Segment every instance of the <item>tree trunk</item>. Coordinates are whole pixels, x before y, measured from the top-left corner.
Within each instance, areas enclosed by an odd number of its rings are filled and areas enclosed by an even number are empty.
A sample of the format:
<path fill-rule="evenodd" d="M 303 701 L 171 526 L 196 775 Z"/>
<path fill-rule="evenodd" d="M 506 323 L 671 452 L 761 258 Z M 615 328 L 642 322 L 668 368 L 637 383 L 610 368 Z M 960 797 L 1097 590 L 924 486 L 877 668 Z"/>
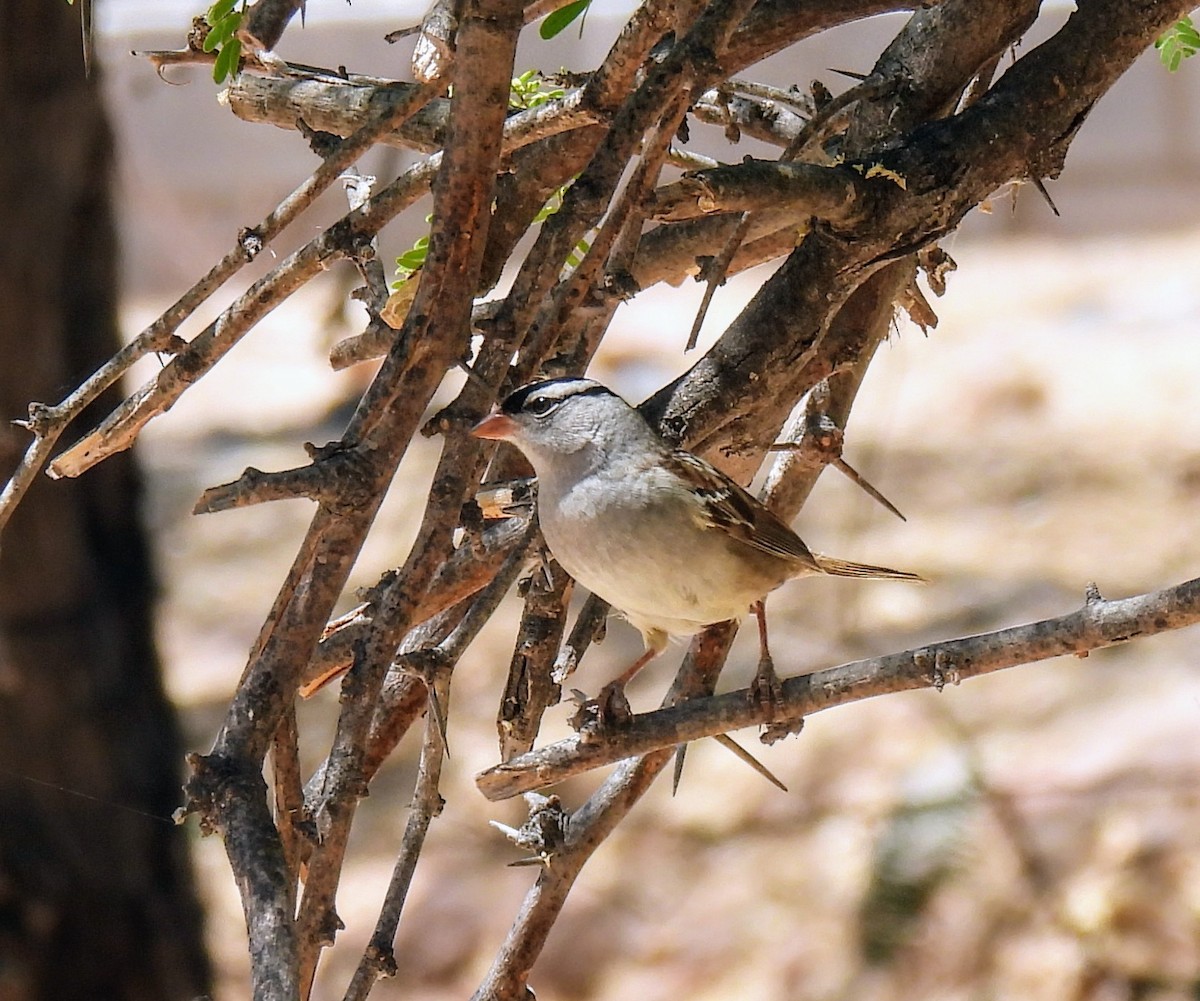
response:
<path fill-rule="evenodd" d="M 176 721 L 162 688 L 152 634 L 154 584 L 147 546 L 138 517 L 140 482 L 128 452 L 81 481 L 39 482 L 13 520 L 0 550 L 0 1000 L 192 998 L 207 991 L 209 975 L 184 833 L 167 819 L 178 802 L 181 744 Z M 116 252 L 110 193 L 112 140 L 95 85 L 83 74 L 78 10 L 61 0 L 3 0 L 0 11 L 0 331 L 0 476 L 8 477 L 29 436 L 7 422 L 23 417 L 28 400 L 56 402 L 116 349 Z"/>

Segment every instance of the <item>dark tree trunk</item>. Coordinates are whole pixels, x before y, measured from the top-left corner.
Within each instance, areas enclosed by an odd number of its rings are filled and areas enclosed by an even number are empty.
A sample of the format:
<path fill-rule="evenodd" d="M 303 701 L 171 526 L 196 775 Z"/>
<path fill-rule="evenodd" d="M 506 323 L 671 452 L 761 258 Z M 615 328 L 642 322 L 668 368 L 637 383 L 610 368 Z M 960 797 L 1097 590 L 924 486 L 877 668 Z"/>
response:
<path fill-rule="evenodd" d="M 175 718 L 162 689 L 152 635 L 154 580 L 138 514 L 139 478 L 127 452 L 77 482 L 39 482 L 12 521 L 0 550 L 0 1000 L 193 998 L 207 990 L 209 977 L 184 833 L 166 820 L 179 800 L 181 745 Z M 7 422 L 23 416 L 29 399 L 57 402 L 116 347 L 116 251 L 110 197 L 111 137 L 95 85 L 83 78 L 78 11 L 62 0 L 4 0 L 0 5 L 0 407 L 0 477 L 8 477 L 28 438 Z"/>

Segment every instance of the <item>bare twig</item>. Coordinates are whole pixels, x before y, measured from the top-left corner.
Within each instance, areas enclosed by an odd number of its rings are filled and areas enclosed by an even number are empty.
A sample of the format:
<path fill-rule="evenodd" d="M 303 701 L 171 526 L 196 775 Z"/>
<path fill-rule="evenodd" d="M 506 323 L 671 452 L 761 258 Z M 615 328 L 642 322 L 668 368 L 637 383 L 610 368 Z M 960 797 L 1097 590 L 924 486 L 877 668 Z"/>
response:
<path fill-rule="evenodd" d="M 545 568 L 550 581 L 545 581 L 539 569 L 527 581 L 528 591 L 496 722 L 502 760 L 531 749 L 539 731 L 545 710 L 557 701 L 560 691 L 553 667 L 565 627 L 566 610 L 573 588 L 571 578 L 555 563 L 549 563 Z"/>
<path fill-rule="evenodd" d="M 806 116 L 811 116 L 815 109 L 811 95 L 807 94 L 795 87 L 783 88 L 767 85 L 755 80 L 734 77 L 729 79 L 726 86 L 730 92 L 748 96 L 766 102 L 788 106 Z"/>
<path fill-rule="evenodd" d="M 208 371 L 259 319 L 337 256 L 344 256 L 355 241 L 369 241 L 379 229 L 420 196 L 441 167 L 442 155 L 435 154 L 413 167 L 369 201 L 284 260 L 227 308 L 223 315 L 184 347 L 154 380 L 141 388 L 91 433 L 55 459 L 50 468 L 55 476 L 77 476 L 109 455 L 129 447 L 147 421 L 169 409 L 184 391 Z M 504 150 L 515 149 L 544 135 L 548 124 L 567 122 L 569 118 L 555 118 L 549 111 L 539 108 L 509 118 L 504 124 Z M 133 343 L 162 334 L 164 320 L 175 315 L 170 310 Z M 204 300 L 193 296 L 203 282 L 179 302 L 189 301 L 189 311 Z M 146 352 L 133 354 L 126 367 Z M 263 485 L 260 490 L 273 490 L 273 485 Z M 220 263 L 209 276 L 222 269 Z"/>
<path fill-rule="evenodd" d="M 412 623 L 417 625 L 460 603 L 488 585 L 513 549 L 524 538 L 528 522 L 513 517 L 490 527 L 476 540 L 460 546 L 439 568 L 433 581 L 413 612 Z M 308 697 L 351 666 L 353 644 L 364 639 L 372 625 L 378 598 L 376 597 L 328 626 L 312 661 L 305 669 L 301 695 Z M 395 577 L 395 571 L 390 571 L 384 580 L 372 590 L 381 595 L 387 583 Z"/>
<path fill-rule="evenodd" d="M 424 682 L 429 694 L 426 730 L 412 803 L 399 854 L 374 931 L 346 994 L 347 1001 L 365 998 L 371 986 L 379 978 L 395 972 L 394 939 L 411 880 L 431 821 L 440 813 L 442 802 L 438 789 L 442 761 L 447 754 L 444 720 L 449 704 L 449 683 L 454 665 L 488 619 L 520 570 L 525 547 L 521 544 L 513 551 L 502 570 L 437 650 Z M 527 544 L 531 526 L 527 526 L 523 540 Z"/>
<path fill-rule="evenodd" d="M 781 162 L 791 162 L 801 158 L 807 148 L 827 134 L 839 117 L 856 104 L 877 98 L 896 86 L 895 82 L 888 78 L 871 75 L 818 108 L 781 155 Z"/>
<path fill-rule="evenodd" d="M 295 913 L 295 892 L 300 880 L 303 867 L 307 862 L 312 835 L 305 810 L 299 758 L 299 735 L 295 711 L 293 706 L 287 711 L 273 738 L 271 759 L 276 826 L 279 831 L 292 892 L 290 913 Z"/>
<path fill-rule="evenodd" d="M 701 170 L 656 191 L 650 213 L 659 220 L 678 221 L 716 213 L 747 212 L 769 209 L 794 213 L 798 219 L 816 217 L 838 226 L 853 227 L 866 216 L 869 185 L 861 175 L 850 168 L 821 166 L 804 163 L 783 163 L 749 160 L 739 164 Z"/>
<path fill-rule="evenodd" d="M 799 435 L 799 447 L 779 457 L 769 471 L 763 488 L 782 512 L 794 516 L 808 497 L 825 465 L 834 464 L 883 506 L 904 520 L 897 508 L 842 460 L 842 448 L 850 411 L 868 367 L 879 345 L 886 339 L 893 317 L 893 300 L 913 272 L 912 265 L 900 261 L 876 273 L 862 285 L 836 315 L 819 350 L 807 367 L 810 377 L 816 380 L 801 414 L 794 414 L 792 425 L 785 434 L 790 438 Z"/>
<path fill-rule="evenodd" d="M 119 380 L 128 368 L 146 352 L 142 347 L 132 343 L 123 348 L 56 407 L 37 403 L 30 405 L 28 421 L 20 423 L 35 436 L 25 453 L 20 463 L 0 493 L 0 533 L 7 523 L 16 507 L 50 457 L 67 426 L 92 403 Z"/>
<path fill-rule="evenodd" d="M 807 120 L 789 108 L 775 101 L 735 94 L 722 94 L 717 91 L 708 91 L 694 104 L 692 110 L 699 121 L 735 129 L 739 137 L 746 136 L 780 147 L 786 147 L 795 139 Z"/>
<path fill-rule="evenodd" d="M 565 833 L 557 840 L 533 849 L 545 863 L 483 982 L 472 997 L 472 1001 L 505 1001 L 526 996 L 527 977 L 576 879 L 588 859 L 645 792 L 671 759 L 670 750 L 661 750 L 634 760 L 621 762 L 585 804 L 565 821 Z M 666 700 L 666 705 L 712 690 L 737 626 L 726 622 L 703 632 L 694 642 Z"/>
<path fill-rule="evenodd" d="M 170 352 L 180 357 L 201 347 L 185 344 L 174 335 L 178 325 L 298 214 L 350 163 L 373 141 L 373 129 L 390 127 L 435 93 L 431 87 L 426 94 L 418 93 L 402 110 L 393 110 L 387 119 L 368 123 L 254 230 L 242 233 L 237 246 L 185 295 L 58 406 L 38 408 L 34 440 L 0 498 L 0 530 L 52 452 L 65 429 L 102 392 L 117 381 L 137 360 L 153 352 Z M 127 447 L 133 438 L 100 432 L 62 455 L 51 467 L 54 475 L 77 475 L 105 455 Z M 316 270 L 317 262 L 308 263 L 302 254 L 290 256 L 295 275 L 280 267 L 272 273 L 276 280 L 263 279 L 254 287 L 267 295 L 266 302 L 273 305 Z M 147 390 L 117 411 L 136 419 L 133 433 L 154 413 L 166 409 L 193 379 L 186 378 L 176 384 L 177 394 L 164 393 L 162 398 Z M 261 302 L 254 307 L 243 295 L 245 330 L 271 307 Z M 220 320 L 205 331 L 211 336 L 201 344 L 215 343 Z M 171 377 L 163 372 L 153 385 L 170 384 Z M 221 333 L 234 337 L 234 331 L 222 328 Z M 209 364 L 224 353 L 218 349 Z"/>
<path fill-rule="evenodd" d="M 443 801 L 438 790 L 442 764 L 446 754 L 444 737 L 436 720 L 437 713 L 429 711 L 427 719 L 415 786 L 398 857 L 373 934 L 345 995 L 346 1001 L 362 1001 L 379 978 L 394 975 L 396 967 L 393 945 L 397 927 L 413 874 L 431 822 L 441 811 Z M 448 706 L 449 688 L 449 671 L 438 671 L 430 692 L 431 702 L 435 695 L 443 710 Z"/>

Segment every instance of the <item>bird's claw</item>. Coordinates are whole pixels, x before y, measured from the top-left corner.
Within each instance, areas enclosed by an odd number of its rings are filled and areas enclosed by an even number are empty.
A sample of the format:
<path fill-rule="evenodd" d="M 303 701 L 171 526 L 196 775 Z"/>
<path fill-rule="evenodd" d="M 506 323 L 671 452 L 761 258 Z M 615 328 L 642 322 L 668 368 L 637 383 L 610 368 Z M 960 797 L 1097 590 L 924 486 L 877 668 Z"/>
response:
<path fill-rule="evenodd" d="M 624 726 L 632 719 L 633 714 L 624 690 L 624 685 L 619 681 L 614 681 L 605 686 L 595 699 L 587 699 L 579 692 L 574 692 L 579 706 L 569 721 L 570 725 L 585 738 L 591 735 L 597 736 L 605 731 Z"/>
<path fill-rule="evenodd" d="M 596 701 L 599 708 L 598 720 L 601 726 L 608 727 L 621 726 L 627 724 L 632 718 L 632 711 L 622 682 L 614 681 L 605 686 L 600 692 Z"/>
<path fill-rule="evenodd" d="M 772 659 L 768 653 L 760 658 L 755 675 L 750 684 L 750 694 L 755 704 L 767 714 L 765 721 L 769 723 L 778 722 L 784 715 L 783 707 L 784 699 L 782 684 L 776 672 Z"/>

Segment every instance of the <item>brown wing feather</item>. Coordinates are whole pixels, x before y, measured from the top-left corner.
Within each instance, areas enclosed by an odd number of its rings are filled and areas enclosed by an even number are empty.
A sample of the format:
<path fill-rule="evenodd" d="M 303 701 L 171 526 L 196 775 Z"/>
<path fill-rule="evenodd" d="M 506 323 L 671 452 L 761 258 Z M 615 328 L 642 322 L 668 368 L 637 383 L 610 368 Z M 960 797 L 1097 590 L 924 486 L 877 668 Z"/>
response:
<path fill-rule="evenodd" d="M 707 522 L 724 530 L 732 537 L 760 551 L 796 562 L 814 571 L 819 571 L 819 565 L 802 540 L 780 519 L 752 495 L 709 463 L 689 452 L 678 450 L 671 453 L 668 460 L 675 464 L 677 473 L 690 483 L 703 500 L 704 517 Z"/>
<path fill-rule="evenodd" d="M 791 528 L 746 490 L 706 461 L 686 451 L 677 450 L 670 453 L 666 461 L 674 466 L 674 471 L 690 484 L 703 501 L 701 518 L 707 523 L 721 528 L 734 538 L 757 550 L 792 561 L 809 570 L 835 576 L 925 582 L 925 578 L 910 572 L 813 554 Z"/>
<path fill-rule="evenodd" d="M 915 573 L 897 570 L 885 567 L 848 561 L 814 554 L 814 559 L 819 569 L 826 574 L 838 576 L 873 579 L 891 579 L 927 583 L 926 579 Z"/>

